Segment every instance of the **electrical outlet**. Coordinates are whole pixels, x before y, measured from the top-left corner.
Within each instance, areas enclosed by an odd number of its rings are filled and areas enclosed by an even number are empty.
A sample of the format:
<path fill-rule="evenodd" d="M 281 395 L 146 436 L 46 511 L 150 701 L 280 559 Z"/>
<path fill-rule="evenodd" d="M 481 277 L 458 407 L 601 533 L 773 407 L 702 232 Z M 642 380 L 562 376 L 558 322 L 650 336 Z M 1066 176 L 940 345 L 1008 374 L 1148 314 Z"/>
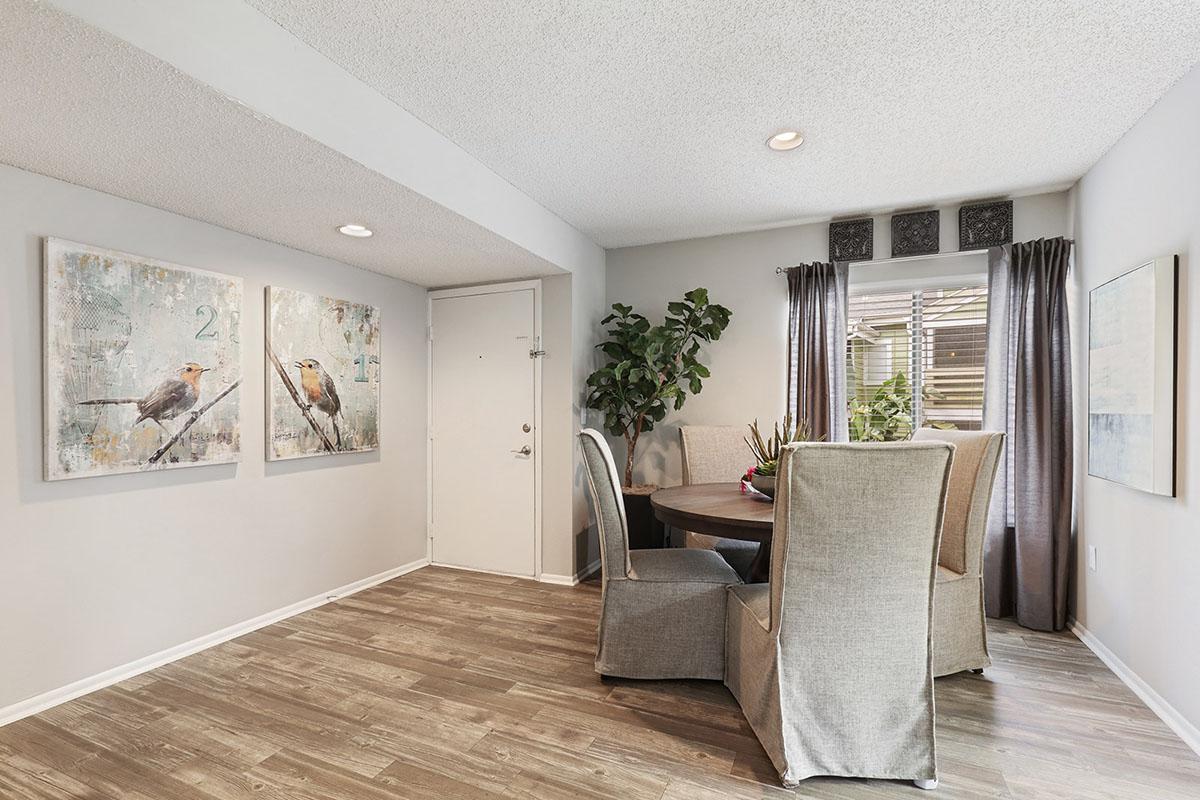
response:
<path fill-rule="evenodd" d="M 1087 565 L 1090 572 L 1097 572 L 1097 548 L 1093 545 L 1087 545 Z"/>

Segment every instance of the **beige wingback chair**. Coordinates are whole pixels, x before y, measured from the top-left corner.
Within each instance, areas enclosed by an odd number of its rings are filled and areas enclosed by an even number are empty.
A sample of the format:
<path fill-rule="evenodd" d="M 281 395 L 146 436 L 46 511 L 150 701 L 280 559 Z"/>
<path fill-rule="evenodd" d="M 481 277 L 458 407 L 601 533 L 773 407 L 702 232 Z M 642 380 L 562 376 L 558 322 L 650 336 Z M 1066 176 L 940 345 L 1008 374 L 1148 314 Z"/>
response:
<path fill-rule="evenodd" d="M 770 583 L 729 587 L 726 682 L 787 787 L 816 775 L 914 780 L 922 789 L 936 786 L 931 630 L 933 589 L 939 539 L 953 446 L 938 442 L 892 444 L 795 444 L 784 447 L 777 483 Z"/>
<path fill-rule="evenodd" d="M 934 675 L 941 676 L 966 670 L 980 671 L 991 664 L 987 648 L 983 598 L 982 556 L 989 506 L 1005 435 L 997 432 L 920 429 L 912 437 L 912 441 L 946 441 L 957 447 L 950 479 L 935 590 L 934 641 Z"/>
<path fill-rule="evenodd" d="M 754 461 L 745 440 L 745 428 L 737 426 L 714 426 L 684 425 L 679 428 L 683 485 L 739 481 Z M 718 537 L 685 531 L 685 543 L 687 547 L 715 550 L 730 563 L 742 579 L 746 579 L 759 547 L 758 543 Z"/>
<path fill-rule="evenodd" d="M 599 531 L 602 566 L 602 605 L 595 668 L 601 675 L 643 679 L 694 678 L 719 680 L 724 676 L 726 587 L 741 582 L 732 568 L 715 552 L 703 549 L 659 549 L 630 551 L 624 506 L 616 467 L 606 440 L 600 432 L 588 428 L 579 433 Z"/>

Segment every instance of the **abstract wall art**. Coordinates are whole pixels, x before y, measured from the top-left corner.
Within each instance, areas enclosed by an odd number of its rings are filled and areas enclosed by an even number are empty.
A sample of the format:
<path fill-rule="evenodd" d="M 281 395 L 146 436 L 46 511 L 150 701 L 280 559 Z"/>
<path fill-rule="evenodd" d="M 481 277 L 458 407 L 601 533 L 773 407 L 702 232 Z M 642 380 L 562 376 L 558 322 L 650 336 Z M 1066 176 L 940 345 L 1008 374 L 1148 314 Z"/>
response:
<path fill-rule="evenodd" d="M 1177 278 L 1178 260 L 1174 255 L 1151 260 L 1091 291 L 1089 309 L 1088 474 L 1152 493 L 1170 496 L 1175 495 Z"/>
<path fill-rule="evenodd" d="M 373 450 L 379 448 L 380 346 L 380 312 L 373 306 L 275 287 L 268 287 L 266 300 L 267 414 L 267 460 L 279 460 L 334 453 Z"/>
<path fill-rule="evenodd" d="M 240 455 L 239 385 L 241 380 L 239 326 L 242 295 L 242 279 L 48 237 L 44 247 L 44 477 L 52 480 L 237 461 Z"/>

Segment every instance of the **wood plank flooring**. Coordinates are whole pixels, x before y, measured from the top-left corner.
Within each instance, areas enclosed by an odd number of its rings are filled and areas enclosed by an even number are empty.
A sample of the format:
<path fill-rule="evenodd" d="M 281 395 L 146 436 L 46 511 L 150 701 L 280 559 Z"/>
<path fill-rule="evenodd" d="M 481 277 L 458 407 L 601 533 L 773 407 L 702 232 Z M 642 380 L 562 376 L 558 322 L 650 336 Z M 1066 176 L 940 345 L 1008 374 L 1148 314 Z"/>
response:
<path fill-rule="evenodd" d="M 1082 798 L 1169 800 L 1200 797 L 1200 761 L 1083 646 L 1069 634 L 1043 635 L 1001 622 L 990 627 L 995 666 L 981 676 L 961 675 L 937 680 L 940 788 L 930 795 L 903 783 L 817 779 L 785 792 L 731 696 L 718 682 L 601 682 L 591 668 L 600 590 L 594 583 L 572 588 L 428 567 L 0 729 L 0 798 L 128 798 L 136 800 L 456 798 L 622 798 L 626 800 L 708 800 L 718 798 Z"/>

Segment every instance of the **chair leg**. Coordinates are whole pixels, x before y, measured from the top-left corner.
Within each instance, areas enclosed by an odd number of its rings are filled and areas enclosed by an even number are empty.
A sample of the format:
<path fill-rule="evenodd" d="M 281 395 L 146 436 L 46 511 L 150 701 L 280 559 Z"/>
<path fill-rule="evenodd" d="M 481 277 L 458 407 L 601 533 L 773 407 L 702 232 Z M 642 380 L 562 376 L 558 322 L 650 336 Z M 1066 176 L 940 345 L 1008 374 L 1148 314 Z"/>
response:
<path fill-rule="evenodd" d="M 923 790 L 933 790 L 937 788 L 938 784 L 938 779 L 934 778 L 935 779 L 915 779 L 913 782 L 916 787 Z"/>

